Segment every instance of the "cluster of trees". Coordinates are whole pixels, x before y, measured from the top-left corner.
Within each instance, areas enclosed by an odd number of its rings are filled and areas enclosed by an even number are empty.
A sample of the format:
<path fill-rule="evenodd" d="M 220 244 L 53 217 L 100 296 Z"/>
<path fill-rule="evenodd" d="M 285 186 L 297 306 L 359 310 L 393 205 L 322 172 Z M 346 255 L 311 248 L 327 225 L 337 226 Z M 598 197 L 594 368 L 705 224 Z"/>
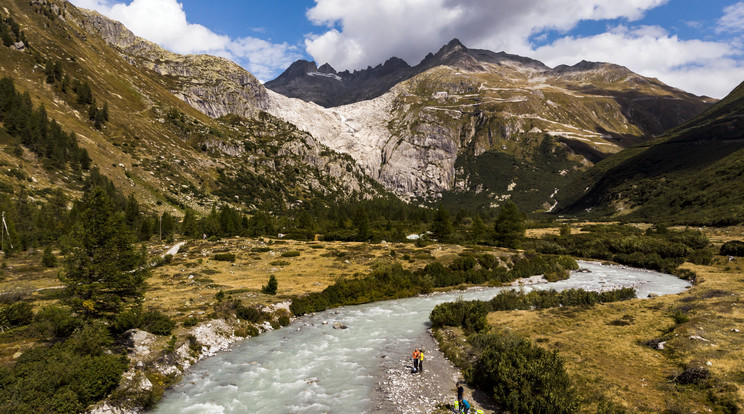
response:
<path fill-rule="evenodd" d="M 432 281 L 435 287 L 442 287 L 453 286 L 465 283 L 480 284 L 488 282 L 497 284 L 502 283 L 508 283 L 518 279 L 540 274 L 544 275 L 551 281 L 559 280 L 567 278 L 570 270 L 575 270 L 579 268 L 577 262 L 568 256 L 550 256 L 528 253 L 511 259 L 502 258 L 503 266 L 499 265 L 499 260 L 491 254 L 465 255 L 455 260 L 447 267 L 438 262 L 428 264 L 423 271 Z"/>
<path fill-rule="evenodd" d="M 593 225 L 582 228 L 583 232 L 574 235 L 564 231 L 561 235 L 548 235 L 529 246 L 540 252 L 554 254 L 568 254 L 573 256 L 612 261 L 632 266 L 672 273 L 687 260 L 697 264 L 710 264 L 714 253 L 708 247 L 709 241 L 701 231 L 689 229 L 679 230 L 672 230 L 660 225 L 644 231 L 633 226 L 614 224 L 612 225 Z"/>
<path fill-rule="evenodd" d="M 81 82 L 76 79 L 70 80 L 70 77 L 65 73 L 60 60 L 56 59 L 47 59 L 45 66 L 46 83 L 56 86 L 63 96 L 67 97 L 68 90 L 71 89 L 75 94 L 75 99 L 74 103 L 88 108 L 87 112 L 90 121 L 94 122 L 94 127 L 100 130 L 109 120 L 109 110 L 108 105 L 105 101 L 103 106 L 99 108 L 96 103 L 91 87 L 87 81 Z"/>
<path fill-rule="evenodd" d="M 18 42 L 23 42 L 28 47 L 28 43 L 26 39 L 24 31 L 20 30 L 19 24 L 10 16 L 6 18 L 0 17 L 0 40 L 6 48 Z"/>
<path fill-rule="evenodd" d="M 77 413 L 109 394 L 117 385 L 128 364 L 126 356 L 113 348 L 114 340 L 125 331 L 132 328 L 144 329 L 159 335 L 169 335 L 175 325 L 169 317 L 155 310 L 144 310 L 141 305 L 148 273 L 144 250 L 137 248 L 123 209 L 116 207 L 116 199 L 110 198 L 105 185 L 89 187 L 64 220 L 68 220 L 69 235 L 61 238 L 62 249 L 65 253 L 63 271 L 59 274 L 66 287 L 57 297 L 62 304 L 44 307 L 34 314 L 30 305 L 19 297 L 7 306 L 0 306 L 0 324 L 6 329 L 15 329 L 15 334 L 33 338 L 42 344 L 23 353 L 12 368 L 0 368 L 2 383 L 0 387 L 0 412 L 46 412 Z M 103 178 L 98 178 L 101 183 L 111 183 Z"/>
<path fill-rule="evenodd" d="M 334 307 L 405 297 L 428 293 L 435 287 L 455 286 L 465 282 L 482 283 L 489 281 L 499 283 L 543 273 L 545 269 L 568 266 L 578 268 L 575 262 L 567 263 L 573 259 L 557 256 L 530 255 L 514 261 L 510 268 L 502 267 L 483 268 L 482 272 L 477 273 L 470 269 L 465 270 L 459 265 L 447 267 L 437 262 L 431 263 L 423 269 L 412 271 L 404 269 L 399 263 L 389 266 L 379 267 L 366 277 L 354 279 L 341 279 L 321 292 L 313 293 L 293 300 L 290 309 L 295 315 L 301 315 Z M 481 278 L 469 278 L 469 275 L 479 274 Z"/>
<path fill-rule="evenodd" d="M 605 303 L 632 299 L 636 297 L 635 289 L 630 288 L 621 288 L 602 292 L 587 291 L 583 289 L 571 289 L 560 291 L 552 290 L 536 290 L 526 293 L 514 290 L 508 290 L 501 292 L 489 301 L 460 301 L 438 304 L 430 314 L 430 319 L 434 328 L 446 326 L 462 327 L 466 332 L 481 332 L 488 329 L 487 314 L 494 311 L 542 309 L 555 307 L 574 306 L 588 306 L 598 303 Z"/>
<path fill-rule="evenodd" d="M 86 150 L 78 145 L 76 136 L 73 132 L 67 133 L 62 128 L 54 119 L 50 120 L 43 104 L 34 108 L 28 92 L 22 93 L 16 91 L 13 80 L 7 77 L 0 79 L 0 121 L 9 134 L 30 150 L 43 159 L 45 167 L 61 169 L 70 163 L 75 170 L 87 170 L 90 166 L 91 160 Z"/>

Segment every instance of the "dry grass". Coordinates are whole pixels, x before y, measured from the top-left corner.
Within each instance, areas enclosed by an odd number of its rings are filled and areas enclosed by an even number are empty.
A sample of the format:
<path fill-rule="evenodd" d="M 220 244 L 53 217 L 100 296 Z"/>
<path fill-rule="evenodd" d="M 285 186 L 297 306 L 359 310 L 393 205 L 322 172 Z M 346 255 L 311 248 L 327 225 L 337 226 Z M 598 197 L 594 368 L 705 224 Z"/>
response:
<path fill-rule="evenodd" d="M 699 274 L 700 283 L 682 294 L 602 305 L 585 308 L 564 308 L 536 311 L 493 312 L 489 316 L 489 323 L 535 341 L 549 349 L 558 350 L 565 360 L 567 368 L 585 402 L 584 412 L 594 412 L 597 402 L 607 400 L 636 412 L 660 412 L 684 407 L 685 412 L 706 412 L 712 405 L 708 393 L 735 395 L 740 408 L 744 397 L 744 357 L 740 351 L 744 346 L 744 307 L 740 301 L 744 292 L 744 258 L 729 263 L 725 257 L 717 257 L 711 266 L 684 265 Z M 706 366 L 716 379 L 711 388 L 675 385 L 670 379 L 686 366 Z M 720 242 L 719 238 L 742 239 L 741 235 L 720 229 L 709 235 L 714 242 Z M 677 324 L 670 315 L 679 309 L 691 318 L 688 322 Z M 663 351 L 648 345 L 650 340 L 667 340 Z"/>
<path fill-rule="evenodd" d="M 408 244 L 383 243 L 377 244 L 346 242 L 304 242 L 291 240 L 267 241 L 257 239 L 234 238 L 216 242 L 200 241 L 189 241 L 185 248 L 186 252 L 177 254 L 170 264 L 156 268 L 149 280 L 145 304 L 178 313 L 194 308 L 201 308 L 213 302 L 215 294 L 221 290 L 233 297 L 242 299 L 247 303 L 267 304 L 284 300 L 291 296 L 320 291 L 332 284 L 339 278 L 351 278 L 367 275 L 374 266 L 399 261 L 404 267 L 413 269 L 422 267 L 436 259 L 446 262 L 455 258 L 464 249 L 459 246 L 432 245 L 425 248 L 417 248 Z M 278 282 L 277 296 L 271 296 L 260 293 L 261 287 L 267 283 L 270 275 L 274 275 Z M 234 253 L 237 259 L 233 262 L 213 260 L 215 253 Z M 299 251 L 299 257 L 284 257 L 281 253 Z"/>

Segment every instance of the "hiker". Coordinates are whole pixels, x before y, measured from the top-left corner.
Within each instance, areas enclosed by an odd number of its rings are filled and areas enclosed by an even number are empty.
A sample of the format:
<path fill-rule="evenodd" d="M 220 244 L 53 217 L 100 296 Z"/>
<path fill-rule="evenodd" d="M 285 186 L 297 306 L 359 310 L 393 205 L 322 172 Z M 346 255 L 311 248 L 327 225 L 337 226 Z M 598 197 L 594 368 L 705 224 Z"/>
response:
<path fill-rule="evenodd" d="M 424 351 L 422 348 L 419 352 L 419 368 L 418 366 L 419 371 L 423 373 L 423 367 L 424 355 Z"/>
<path fill-rule="evenodd" d="M 418 371 L 419 367 L 419 350 L 417 347 L 413 352 L 413 371 L 414 373 Z"/>
<path fill-rule="evenodd" d="M 457 389 L 457 400 L 459 401 L 463 399 L 464 389 L 460 382 L 459 381 L 456 383 Z"/>
<path fill-rule="evenodd" d="M 468 414 L 470 411 L 471 406 L 470 405 L 468 401 L 465 399 L 463 397 L 460 403 L 460 407 L 461 413 L 466 414 Z"/>

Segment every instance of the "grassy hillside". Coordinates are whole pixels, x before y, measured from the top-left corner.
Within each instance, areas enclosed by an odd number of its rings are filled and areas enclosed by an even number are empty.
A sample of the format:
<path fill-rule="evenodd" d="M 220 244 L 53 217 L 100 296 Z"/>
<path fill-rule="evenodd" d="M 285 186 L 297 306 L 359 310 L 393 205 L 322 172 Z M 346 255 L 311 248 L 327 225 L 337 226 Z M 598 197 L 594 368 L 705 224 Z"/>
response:
<path fill-rule="evenodd" d="M 453 187 L 444 193 L 442 201 L 447 207 L 472 209 L 494 207 L 511 198 L 527 211 L 549 211 L 565 204 L 572 180 L 598 162 L 633 145 L 643 142 L 693 117 L 710 106 L 707 100 L 670 87 L 654 79 L 645 78 L 617 65 L 585 62 L 572 66 L 537 72 L 513 63 L 493 64 L 481 62 L 482 69 L 470 71 L 458 67 L 438 66 L 395 86 L 400 93 L 395 102 L 389 129 L 393 135 L 426 148 L 433 141 L 450 141 L 457 149 Z"/>
<path fill-rule="evenodd" d="M 0 13 L 3 19 L 12 18 L 23 32 L 27 46 L 23 51 L 0 45 L 0 77 L 11 78 L 18 93 L 28 93 L 35 108 L 43 105 L 50 120 L 55 120 L 66 133 L 74 133 L 80 146 L 87 151 L 95 166 L 127 194 L 132 192 L 148 208 L 171 211 L 187 207 L 206 212 L 215 201 L 229 202 L 248 210 L 255 208 L 284 209 L 301 200 L 320 197 L 328 201 L 360 198 L 379 193 L 379 186 L 368 180 L 351 159 L 329 150 L 293 126 L 264 114 L 247 119 L 234 116 L 212 119 L 188 105 L 167 89 L 172 80 L 153 71 L 132 65 L 104 40 L 77 24 L 85 20 L 75 7 L 63 0 L 30 2 L 15 0 L 3 3 Z M 0 175 L 0 184 L 6 193 L 25 191 L 33 196 L 44 198 L 48 188 L 61 188 L 72 196 L 79 195 L 82 177 L 69 169 L 45 166 L 36 154 L 12 136 L 0 122 L 0 164 L 7 173 Z M 109 120 L 98 123 L 91 109 L 103 111 L 105 107 Z M 237 176 L 255 178 L 243 181 L 237 189 L 234 181 Z M 79 87 L 89 88 L 89 96 L 81 98 Z"/>
<path fill-rule="evenodd" d="M 726 225 L 744 221 L 744 189 L 741 176 L 744 169 L 744 83 L 716 105 L 687 123 L 644 145 L 631 148 L 603 161 L 591 173 L 595 181 L 591 189 L 569 208 L 566 212 L 581 212 L 590 209 L 593 214 L 623 215 L 630 219 L 706 225 Z"/>

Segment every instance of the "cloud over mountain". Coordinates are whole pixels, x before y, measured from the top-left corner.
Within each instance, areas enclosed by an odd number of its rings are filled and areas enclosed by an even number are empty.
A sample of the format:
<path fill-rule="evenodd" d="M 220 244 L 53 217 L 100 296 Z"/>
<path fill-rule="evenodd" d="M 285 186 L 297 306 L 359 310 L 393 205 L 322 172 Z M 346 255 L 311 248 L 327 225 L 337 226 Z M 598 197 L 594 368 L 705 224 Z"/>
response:
<path fill-rule="evenodd" d="M 209 54 L 228 58 L 243 66 L 261 80 L 269 80 L 280 70 L 285 68 L 303 55 L 298 49 L 285 43 L 274 43 L 253 37 L 232 38 L 228 36 L 216 34 L 205 26 L 188 22 L 186 14 L 181 3 L 176 0 L 133 0 L 128 3 L 113 2 L 104 0 L 73 0 L 72 3 L 79 7 L 95 10 L 108 17 L 121 22 L 136 35 L 154 42 L 171 51 L 181 54 Z"/>
<path fill-rule="evenodd" d="M 613 0 L 504 0 L 496 2 L 489 0 L 411 0 L 378 2 L 373 8 L 364 0 L 316 0 L 316 5 L 306 13 L 313 23 L 327 27 L 325 33 L 306 37 L 306 50 L 318 63 L 327 62 L 338 69 L 358 69 L 384 61 L 391 56 L 400 57 L 412 64 L 419 62 L 427 52 L 435 50 L 452 38 L 457 37 L 468 46 L 525 55 L 542 60 L 551 65 L 575 63 L 582 59 L 606 61 L 623 65 L 641 74 L 657 77 L 670 84 L 696 93 L 722 97 L 741 81 L 742 51 L 736 45 L 721 42 L 681 39 L 658 27 L 628 25 L 642 17 L 648 11 L 663 4 L 667 0 L 637 0 L 620 2 Z M 599 21 L 620 19 L 627 24 L 611 26 L 605 33 L 583 37 L 561 36 L 585 20 Z M 744 13 L 744 1 L 726 9 L 719 23 L 720 27 L 740 28 Z M 546 38 L 549 31 L 559 36 L 547 45 L 537 46 L 535 39 Z M 701 78 L 697 75 L 705 73 L 716 75 Z"/>

